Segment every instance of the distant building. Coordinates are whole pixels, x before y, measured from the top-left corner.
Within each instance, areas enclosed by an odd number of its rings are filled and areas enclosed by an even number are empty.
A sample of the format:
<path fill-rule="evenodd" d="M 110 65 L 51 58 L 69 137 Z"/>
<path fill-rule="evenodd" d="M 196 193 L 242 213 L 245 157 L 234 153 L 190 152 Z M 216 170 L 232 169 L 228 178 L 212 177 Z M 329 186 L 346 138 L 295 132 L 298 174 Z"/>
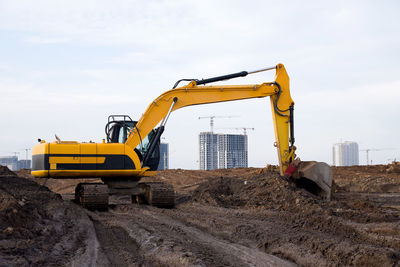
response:
<path fill-rule="evenodd" d="M 248 167 L 248 156 L 247 135 L 220 134 L 216 134 L 209 132 L 203 132 L 199 134 L 200 170 L 211 170 L 219 168 L 224 169 L 222 168 Z"/>
<path fill-rule="evenodd" d="M 229 168 L 244 167 L 248 167 L 247 135 L 220 134 L 218 137 L 218 168 Z"/>
<path fill-rule="evenodd" d="M 31 169 L 31 160 L 18 160 L 17 168 L 18 170 L 21 169 Z"/>
<path fill-rule="evenodd" d="M 167 143 L 161 143 L 160 146 L 160 159 L 158 167 L 158 170 L 162 170 L 169 169 L 169 144 Z"/>
<path fill-rule="evenodd" d="M 359 150 L 358 145 L 356 142 L 344 141 L 346 142 L 334 144 L 333 149 L 333 165 L 336 166 L 350 166 L 359 165 Z"/>
<path fill-rule="evenodd" d="M 0 157 L 0 165 L 6 166 L 12 171 L 16 171 L 24 168 L 26 169 L 30 169 L 31 167 L 31 160 L 18 160 L 18 157 L 16 156 L 8 156 L 4 157 Z"/>
<path fill-rule="evenodd" d="M 199 160 L 201 170 L 210 170 L 217 169 L 218 167 L 218 160 L 217 145 L 218 135 L 211 132 L 201 132 L 199 135 L 199 142 L 200 162 Z"/>
<path fill-rule="evenodd" d="M 14 171 L 18 170 L 18 157 L 16 156 L 7 156 L 5 157 L 0 157 L 0 165 L 7 166 L 10 170 Z"/>

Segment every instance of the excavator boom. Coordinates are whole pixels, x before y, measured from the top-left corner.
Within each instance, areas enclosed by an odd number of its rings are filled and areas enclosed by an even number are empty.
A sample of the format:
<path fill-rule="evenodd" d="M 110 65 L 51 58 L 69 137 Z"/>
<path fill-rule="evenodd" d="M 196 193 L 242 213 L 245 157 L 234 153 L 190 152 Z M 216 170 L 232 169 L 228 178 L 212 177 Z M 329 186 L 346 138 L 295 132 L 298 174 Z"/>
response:
<path fill-rule="evenodd" d="M 283 175 L 288 165 L 295 157 L 295 147 L 293 146 L 294 140 L 293 131 L 293 120 L 291 120 L 293 113 L 294 102 L 290 96 L 289 83 L 289 78 L 283 64 L 279 64 L 275 67 L 265 69 L 260 71 L 276 69 L 276 73 L 274 82 L 248 85 L 238 85 L 198 86 L 198 83 L 203 84 L 233 77 L 243 76 L 248 72 L 241 72 L 234 74 L 217 77 L 199 81 L 193 80 L 188 85 L 167 91 L 151 102 L 126 141 L 126 145 L 134 148 L 140 144 L 142 138 L 148 135 L 153 128 L 160 122 L 171 112 L 187 106 L 213 103 L 271 96 L 271 106 L 274 125 L 276 142 L 275 143 L 277 148 L 281 175 Z"/>

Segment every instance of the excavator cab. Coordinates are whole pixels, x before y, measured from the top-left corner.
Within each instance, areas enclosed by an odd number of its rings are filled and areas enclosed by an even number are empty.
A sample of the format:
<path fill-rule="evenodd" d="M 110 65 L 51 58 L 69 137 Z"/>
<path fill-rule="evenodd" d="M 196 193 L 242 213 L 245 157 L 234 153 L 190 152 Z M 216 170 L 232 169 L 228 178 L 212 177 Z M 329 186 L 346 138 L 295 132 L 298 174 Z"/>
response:
<path fill-rule="evenodd" d="M 137 122 L 132 120 L 129 115 L 110 115 L 108 118 L 108 123 L 106 124 L 105 131 L 108 144 L 109 143 L 125 143 L 130 132 L 136 126 Z M 144 165 L 150 167 L 150 170 L 157 170 L 160 158 L 160 137 L 157 138 L 156 133 L 158 129 L 157 128 L 152 130 L 149 134 L 142 139 L 138 146 L 134 149 L 138 156 L 141 161 L 147 159 Z M 154 147 L 151 152 L 149 148 Z M 146 155 L 150 152 L 150 155 Z"/>

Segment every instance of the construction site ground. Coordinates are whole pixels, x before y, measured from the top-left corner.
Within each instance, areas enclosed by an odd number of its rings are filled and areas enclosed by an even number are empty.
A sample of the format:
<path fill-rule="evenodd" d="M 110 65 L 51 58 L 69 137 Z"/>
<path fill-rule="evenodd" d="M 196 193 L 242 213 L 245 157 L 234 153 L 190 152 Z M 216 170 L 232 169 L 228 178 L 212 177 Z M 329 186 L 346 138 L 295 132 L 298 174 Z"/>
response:
<path fill-rule="evenodd" d="M 365 266 L 400 266 L 400 172 L 387 173 L 385 165 L 372 166 L 342 167 L 333 168 L 334 182 L 332 198 L 329 202 L 295 186 L 271 168 L 265 169 L 248 168 L 207 171 L 181 170 L 171 170 L 161 171 L 154 177 L 146 180 L 167 182 L 173 184 L 177 194 L 175 209 L 161 209 L 145 205 L 131 204 L 129 195 L 110 198 L 110 207 L 108 212 L 93 212 L 84 209 L 72 202 L 75 184 L 82 181 L 72 180 L 34 179 L 26 169 L 15 174 L 4 168 L 0 169 L 0 266 L 220 266 L 340 266 L 344 265 Z"/>

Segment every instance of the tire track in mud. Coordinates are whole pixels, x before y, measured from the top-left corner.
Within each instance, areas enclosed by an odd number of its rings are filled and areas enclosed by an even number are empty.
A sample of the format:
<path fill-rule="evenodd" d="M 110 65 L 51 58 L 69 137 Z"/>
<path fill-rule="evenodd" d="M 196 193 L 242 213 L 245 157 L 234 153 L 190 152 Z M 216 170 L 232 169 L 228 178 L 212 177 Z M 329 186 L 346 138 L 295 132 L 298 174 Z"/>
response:
<path fill-rule="evenodd" d="M 174 209 L 169 210 L 131 204 L 123 198 L 114 199 L 109 212 L 101 213 L 90 213 L 100 245 L 99 256 L 105 258 L 103 266 L 113 265 L 140 266 L 288 266 L 294 263 L 305 266 L 348 265 L 368 265 L 397 266 L 399 257 L 399 227 L 394 227 L 397 210 L 377 209 L 367 203 L 382 204 L 397 204 L 398 198 L 375 195 L 373 199 L 367 198 L 368 202 L 362 201 L 365 196 L 348 193 L 336 198 L 346 204 L 333 202 L 303 215 L 301 209 L 292 211 L 270 209 L 246 208 L 242 209 L 213 206 L 190 202 L 181 203 Z M 117 250 L 103 249 L 116 246 Z M 371 220 L 361 219 L 371 216 Z M 362 210 L 358 210 L 359 205 Z M 132 256 L 128 257 L 124 253 Z"/>
<path fill-rule="evenodd" d="M 126 231 L 129 235 L 139 247 L 138 253 L 149 263 L 156 265 L 179 266 L 295 266 L 295 264 L 289 262 L 268 254 L 258 249 L 231 242 L 194 226 L 188 225 L 182 221 L 175 218 L 166 210 L 149 207 L 133 205 L 119 205 L 108 213 L 96 213 L 94 217 L 97 224 L 106 225 Z M 103 233 L 104 227 L 96 225 L 97 230 Z"/>
<path fill-rule="evenodd" d="M 289 264 L 289 260 L 305 266 L 319 266 L 328 265 L 328 261 L 311 251 L 304 242 L 296 242 L 296 237 L 300 236 L 309 239 L 322 240 L 328 239 L 332 243 L 338 242 L 338 247 L 341 243 L 347 245 L 347 243 L 340 240 L 340 237 L 335 238 L 317 231 L 307 230 L 299 226 L 295 227 L 283 219 L 279 218 L 276 213 L 270 212 L 267 214 L 259 215 L 254 211 L 249 212 L 245 210 L 232 209 L 199 205 L 181 205 L 177 210 L 164 210 L 162 216 L 152 212 L 153 219 L 168 217 L 175 222 L 179 222 L 187 227 L 198 229 L 204 234 L 213 236 L 215 238 L 234 245 L 235 247 L 246 248 L 238 250 L 230 248 L 231 253 L 238 255 L 242 261 L 248 261 L 247 264 L 252 265 L 266 266 L 266 262 L 272 265 L 277 264 L 269 261 L 271 256 L 281 260 L 286 258 L 285 262 L 277 265 Z M 264 255 L 268 256 L 267 260 Z"/>
<path fill-rule="evenodd" d="M 396 210 L 396 212 L 400 210 L 400 193 L 396 193 L 390 192 L 391 193 L 371 192 L 338 192 L 340 193 L 335 193 L 335 199 L 338 200 L 343 200 L 351 198 L 353 201 L 357 199 L 358 200 L 367 201 L 376 205 L 380 207 L 387 208 L 391 208 Z"/>
<path fill-rule="evenodd" d="M 310 220 L 306 220 L 294 214 L 262 210 L 243 210 L 206 206 L 195 204 L 184 204 L 173 210 L 160 210 L 149 207 L 127 206 L 118 206 L 112 213 L 116 216 L 125 216 L 130 217 L 133 213 L 136 221 L 142 220 L 143 224 L 156 221 L 160 222 L 156 229 L 160 233 L 164 233 L 168 227 L 172 227 L 171 231 L 182 236 L 190 234 L 189 238 L 194 243 L 206 244 L 209 248 L 214 250 L 210 260 L 204 255 L 200 253 L 196 254 L 208 266 L 211 260 L 221 258 L 217 253 L 223 254 L 224 249 L 220 247 L 227 247 L 230 254 L 235 256 L 234 265 L 265 265 L 268 259 L 263 259 L 263 264 L 257 261 L 265 255 L 272 254 L 292 261 L 305 266 L 342 265 L 348 265 L 365 262 L 384 262 L 383 266 L 390 263 L 392 257 L 397 258 L 398 242 L 385 242 L 384 246 L 381 241 L 366 233 L 361 233 L 360 229 L 335 220 L 325 220 L 322 214 Z M 196 253 L 194 248 L 190 251 Z M 150 229 L 155 226 L 151 225 Z"/>
<path fill-rule="evenodd" d="M 139 253 L 139 246 L 135 243 L 133 239 L 129 238 L 128 234 L 123 228 L 109 225 L 105 222 L 98 221 L 91 216 L 89 216 L 93 223 L 97 239 L 99 243 L 98 249 L 100 253 L 100 257 L 98 257 L 97 264 L 100 266 L 146 266 L 144 259 Z"/>
<path fill-rule="evenodd" d="M 294 239 L 288 240 L 288 237 L 303 236 L 309 236 L 318 239 L 332 238 L 332 236 L 325 236 L 319 232 L 293 226 L 278 217 L 278 214 L 269 211 L 262 215 L 258 215 L 254 210 L 250 213 L 245 210 L 238 210 L 226 208 L 204 206 L 200 205 L 182 205 L 179 212 L 171 214 L 174 218 L 194 227 L 225 240 L 260 251 L 269 255 L 273 254 L 280 257 L 305 266 L 318 266 L 327 265 L 328 262 L 314 254 L 304 245 L 301 242 L 296 244 Z"/>
<path fill-rule="evenodd" d="M 374 233 L 363 231 L 361 226 L 350 225 L 347 221 L 337 218 L 325 218 L 323 214 L 318 214 L 309 219 L 292 213 L 279 212 L 268 210 L 241 210 L 216 207 L 212 208 L 200 205 L 183 205 L 176 215 L 187 222 L 202 228 L 206 231 L 221 235 L 225 238 L 234 242 L 256 247 L 268 253 L 289 259 L 301 265 L 308 266 L 339 265 L 350 265 L 366 259 L 370 262 L 384 262 L 390 264 L 392 257 L 396 258 L 400 247 L 398 242 L 392 237 L 386 240 L 382 234 L 386 229 L 382 228 L 379 237 Z M 193 216 L 197 213 L 202 216 Z M 394 229 L 392 225 L 388 229 Z M 358 254 L 363 251 L 362 255 Z"/>

